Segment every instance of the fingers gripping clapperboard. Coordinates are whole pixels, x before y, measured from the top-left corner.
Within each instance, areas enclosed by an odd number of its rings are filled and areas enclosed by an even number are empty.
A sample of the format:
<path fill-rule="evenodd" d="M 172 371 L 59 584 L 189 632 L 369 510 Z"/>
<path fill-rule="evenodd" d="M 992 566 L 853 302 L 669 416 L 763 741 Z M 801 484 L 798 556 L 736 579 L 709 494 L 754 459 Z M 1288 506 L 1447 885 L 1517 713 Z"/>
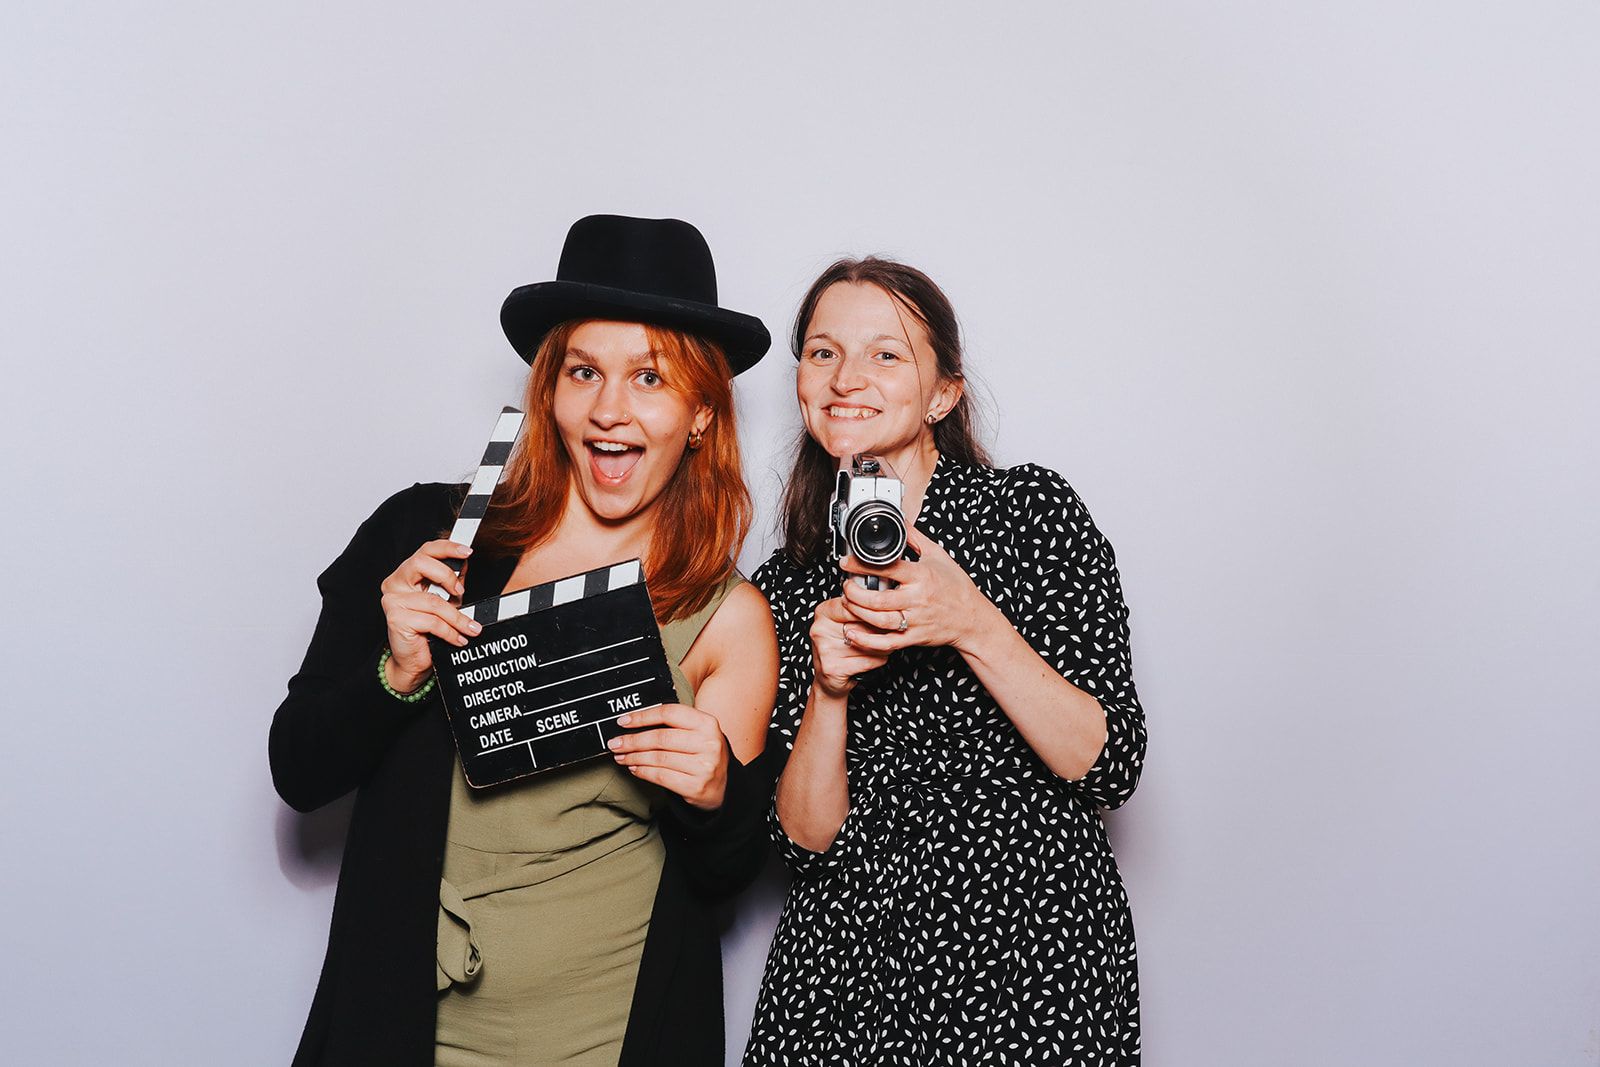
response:
<path fill-rule="evenodd" d="M 676 700 L 670 671 L 639 560 L 634 559 L 466 605 L 461 610 L 484 628 L 463 647 L 430 638 L 439 687 L 468 783 L 479 789 L 607 753 L 606 742 L 623 731 L 615 722 L 620 715 Z M 502 412 L 451 534 L 451 540 L 471 545 L 523 422 L 522 412 L 508 406 Z M 463 561 L 452 560 L 458 574 Z"/>

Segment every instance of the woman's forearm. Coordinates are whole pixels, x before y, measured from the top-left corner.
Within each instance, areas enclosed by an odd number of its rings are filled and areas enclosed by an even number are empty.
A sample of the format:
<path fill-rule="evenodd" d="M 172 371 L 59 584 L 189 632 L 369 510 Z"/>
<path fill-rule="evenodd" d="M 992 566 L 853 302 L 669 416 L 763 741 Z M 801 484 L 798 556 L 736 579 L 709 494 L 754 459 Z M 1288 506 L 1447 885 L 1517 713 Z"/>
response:
<path fill-rule="evenodd" d="M 288 694 L 274 716 L 268 739 L 269 761 L 274 784 L 283 800 L 298 811 L 309 812 L 361 785 L 381 761 L 391 744 L 424 709 L 433 709 L 435 698 L 409 705 L 384 691 L 377 679 L 377 653 L 338 674 L 327 645 L 314 639 L 305 667 L 291 681 Z M 329 629 L 319 624 L 319 639 Z"/>
<path fill-rule="evenodd" d="M 849 805 L 845 758 L 847 730 L 847 697 L 823 694 L 814 683 L 811 689 L 787 764 L 779 780 L 776 793 L 777 815 L 785 833 L 798 845 L 815 853 L 829 849 L 846 817 Z"/>
<path fill-rule="evenodd" d="M 1097 699 L 1066 680 L 1041 658 L 998 608 L 988 601 L 973 622 L 971 636 L 957 647 L 973 672 L 1050 770 L 1064 779 L 1076 780 L 1085 776 L 1097 760 L 1107 740 L 1107 715 Z"/>

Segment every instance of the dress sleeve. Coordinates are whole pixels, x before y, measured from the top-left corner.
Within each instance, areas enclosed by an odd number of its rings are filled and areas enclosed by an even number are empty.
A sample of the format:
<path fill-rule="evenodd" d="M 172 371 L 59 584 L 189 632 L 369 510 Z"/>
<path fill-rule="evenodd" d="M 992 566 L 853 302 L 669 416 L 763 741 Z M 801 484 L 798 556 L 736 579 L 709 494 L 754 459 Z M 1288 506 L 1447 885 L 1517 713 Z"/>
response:
<path fill-rule="evenodd" d="M 414 511 L 418 486 L 389 498 L 359 527 L 346 549 L 317 579 L 323 606 L 301 667 L 288 684 L 288 694 L 275 713 L 269 736 L 269 760 L 275 788 L 286 803 L 300 812 L 313 810 L 365 783 L 391 744 L 419 713 L 436 705 L 437 693 L 410 705 L 394 698 L 379 683 L 376 667 L 387 637 L 378 584 L 417 547 L 404 544 L 408 515 Z"/>
<path fill-rule="evenodd" d="M 1108 808 L 1120 807 L 1136 789 L 1146 749 L 1146 725 L 1133 680 L 1128 621 L 1113 548 L 1096 527 L 1078 495 L 1059 474 L 1034 464 L 1008 470 L 1007 486 L 1014 531 L 1014 587 L 1017 609 L 1006 613 L 1030 646 L 1067 680 L 1098 699 L 1106 715 L 1108 738 L 1098 758 L 1084 777 L 1065 783 L 1095 804 Z"/>
<path fill-rule="evenodd" d="M 879 822 L 881 815 L 876 798 L 852 793 L 846 816 L 833 840 L 823 852 L 813 851 L 794 841 L 784 829 L 778 816 L 775 793 L 768 805 L 767 814 L 768 833 L 780 858 L 793 876 L 798 879 L 816 879 L 863 864 L 870 858 L 872 841 L 882 839 L 864 828 Z"/>

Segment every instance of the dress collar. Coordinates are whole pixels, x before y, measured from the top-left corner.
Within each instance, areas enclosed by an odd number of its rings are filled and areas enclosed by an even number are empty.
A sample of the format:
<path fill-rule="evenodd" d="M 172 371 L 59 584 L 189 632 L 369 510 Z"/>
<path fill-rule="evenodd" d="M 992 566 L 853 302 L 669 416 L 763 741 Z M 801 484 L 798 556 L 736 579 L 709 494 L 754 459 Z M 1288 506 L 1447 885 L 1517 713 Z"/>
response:
<path fill-rule="evenodd" d="M 947 500 L 948 484 L 961 466 L 940 453 L 924 493 L 916 524 L 917 528 L 927 535 L 930 519 L 935 526 L 942 526 L 948 517 L 944 513 Z"/>

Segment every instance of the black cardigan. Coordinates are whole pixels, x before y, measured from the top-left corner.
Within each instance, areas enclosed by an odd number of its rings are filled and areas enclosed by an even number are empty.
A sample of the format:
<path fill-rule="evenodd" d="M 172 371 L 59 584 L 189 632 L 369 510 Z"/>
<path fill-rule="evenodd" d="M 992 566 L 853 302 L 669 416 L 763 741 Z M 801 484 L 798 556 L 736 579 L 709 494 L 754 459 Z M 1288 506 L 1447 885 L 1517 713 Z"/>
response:
<path fill-rule="evenodd" d="M 370 1064 L 425 1067 L 433 1063 L 437 993 L 435 983 L 436 921 L 455 749 L 437 696 L 407 706 L 382 689 L 375 671 L 386 633 L 378 584 L 421 544 L 446 532 L 466 487 L 421 483 L 390 498 L 359 528 L 349 545 L 317 580 L 324 604 L 304 660 L 272 722 L 268 749 L 275 788 L 289 805 L 304 813 L 357 789 L 333 911 L 327 955 L 294 1065 Z M 720 945 L 714 903 L 743 889 L 761 869 L 766 855 L 764 816 L 772 782 L 763 758 L 743 766 L 730 756 L 727 798 L 717 813 L 703 813 L 672 797 L 659 820 L 666 852 L 622 1050 L 620 1064 L 722 1064 L 724 1044 Z M 517 560 L 475 557 L 467 570 L 467 601 L 501 593 Z"/>

